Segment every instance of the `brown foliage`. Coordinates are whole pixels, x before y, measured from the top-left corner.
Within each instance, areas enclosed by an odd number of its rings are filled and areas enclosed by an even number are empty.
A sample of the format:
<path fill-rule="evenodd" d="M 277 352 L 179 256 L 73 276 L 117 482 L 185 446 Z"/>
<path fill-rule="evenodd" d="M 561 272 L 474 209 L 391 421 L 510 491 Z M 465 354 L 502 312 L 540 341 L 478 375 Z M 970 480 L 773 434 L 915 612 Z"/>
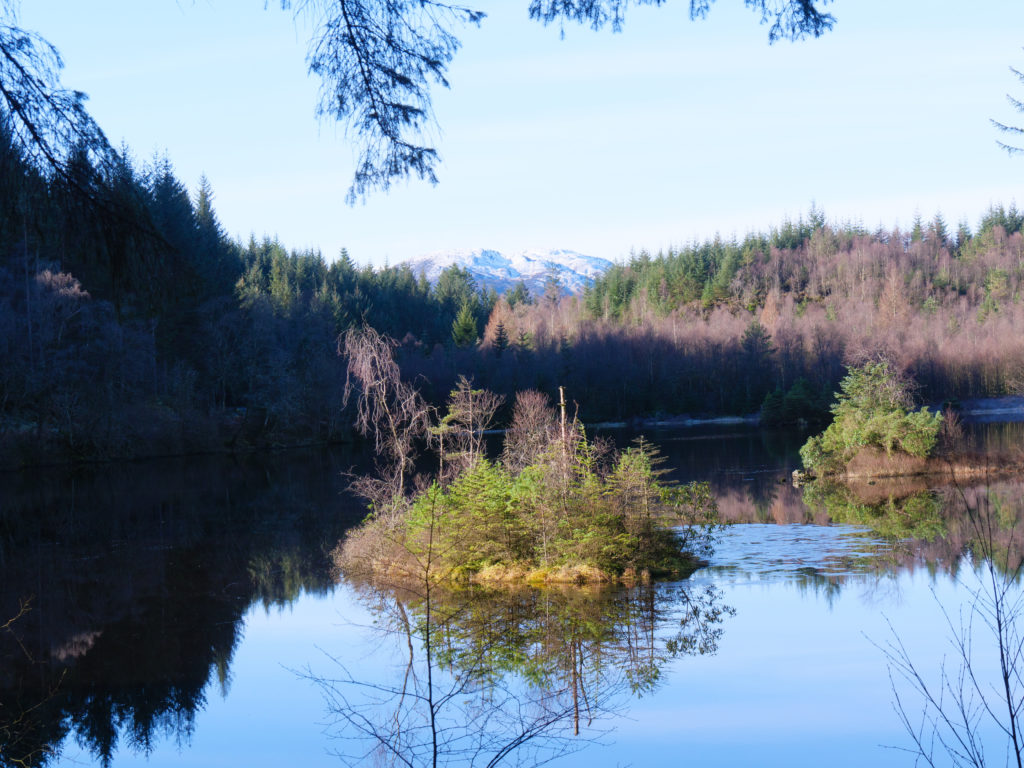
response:
<path fill-rule="evenodd" d="M 545 395 L 533 389 L 516 393 L 512 422 L 506 434 L 502 461 L 511 472 L 517 472 L 535 461 L 550 444 L 557 434 L 557 417 L 554 409 Z"/>

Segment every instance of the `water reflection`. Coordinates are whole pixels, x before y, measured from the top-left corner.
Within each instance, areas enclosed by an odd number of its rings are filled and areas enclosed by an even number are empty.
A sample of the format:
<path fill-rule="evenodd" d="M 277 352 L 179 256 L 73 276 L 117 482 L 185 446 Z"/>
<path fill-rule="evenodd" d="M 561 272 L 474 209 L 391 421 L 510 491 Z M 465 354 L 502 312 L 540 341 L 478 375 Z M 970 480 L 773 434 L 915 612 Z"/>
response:
<path fill-rule="evenodd" d="M 351 463 L 345 455 L 313 452 L 233 461 L 207 459 L 112 466 L 85 473 L 52 471 L 35 477 L 25 474 L 6 476 L 0 530 L 0 764 L 39 766 L 51 763 L 71 735 L 101 764 L 109 764 L 119 744 L 147 755 L 158 739 L 187 744 L 211 686 L 228 688 L 231 662 L 242 635 L 242 617 L 251 604 L 284 605 L 304 592 L 324 593 L 334 588 L 329 572 L 329 551 L 361 509 L 342 503 L 340 471 Z"/>
<path fill-rule="evenodd" d="M 331 671 L 310 673 L 323 689 L 340 743 L 338 754 L 346 764 L 420 765 L 538 765 L 598 740 L 631 697 L 649 694 L 661 684 L 664 665 L 674 657 L 716 653 L 726 617 L 732 614 L 715 588 L 677 583 L 629 588 L 444 588 L 426 583 L 416 592 L 351 581 L 348 586 L 374 617 L 373 631 L 380 667 L 362 657 L 359 669 L 350 668 L 339 654 Z"/>
<path fill-rule="evenodd" d="M 912 570 L 920 566 L 956 577 L 966 558 L 975 565 L 992 561 L 1001 572 L 1019 571 L 1024 550 L 1024 478 L 1004 477 L 983 482 L 949 483 L 922 490 L 918 482 L 895 481 L 867 484 L 819 483 L 805 488 L 804 503 L 818 515 L 825 515 L 830 522 L 862 526 L 893 545 L 887 554 L 875 562 L 888 570 Z"/>
<path fill-rule="evenodd" d="M 963 554 L 950 568 L 964 597 L 957 610 L 941 608 L 947 628 L 950 655 L 937 670 L 923 664 L 893 628 L 889 640 L 880 646 L 888 660 L 895 711 L 913 745 L 910 750 L 919 761 L 931 766 L 948 761 L 956 765 L 985 766 L 993 753 L 1003 754 L 1006 765 L 1024 763 L 1024 595 L 1020 590 L 1024 550 L 1022 546 L 1022 482 L 1006 480 L 968 487 L 954 484 L 933 495 L 944 502 L 947 526 L 943 532 L 944 556 L 956 550 Z M 908 504 L 923 495 L 908 498 Z"/>
<path fill-rule="evenodd" d="M 335 589 L 328 553 L 363 508 L 344 501 L 342 472 L 359 459 L 353 455 L 312 452 L 223 461 L 210 459 L 113 466 L 91 471 L 4 475 L 0 486 L 0 764 L 53 765 L 65 742 L 79 742 L 97 763 L 108 764 L 119 750 L 146 754 L 161 742 L 184 745 L 204 727 L 199 713 L 229 687 L 249 607 L 288 605 L 301 594 L 325 595 Z M 374 666 L 374 680 L 402 684 L 412 637 L 418 685 L 423 685 L 422 634 L 429 625 L 437 640 L 435 690 L 462 691 L 443 702 L 447 712 L 472 716 L 446 733 L 487 721 L 506 743 L 514 724 L 498 712 L 485 721 L 486 708 L 499 700 L 524 717 L 547 711 L 557 716 L 531 744 L 539 748 L 552 733 L 570 748 L 595 737 L 636 694 L 648 698 L 664 680 L 673 655 L 714 650 L 720 629 L 731 627 L 696 585 L 591 593 L 551 591 L 496 594 L 473 590 L 435 599 L 429 622 L 422 597 L 347 585 L 367 605 L 380 605 L 379 624 L 400 667 Z M 710 479 L 724 519 L 751 524 L 731 527 L 711 568 L 696 580 L 730 587 L 752 579 L 777 580 L 831 600 L 853 583 L 897 584 L 900 573 L 947 574 L 965 582 L 984 558 L 985 542 L 1016 573 L 1023 544 L 1024 481 L 1011 479 L 946 488 L 912 483 L 849 487 L 819 503 L 789 483 L 792 447 L 800 443 L 747 434 L 716 437 L 692 434 L 662 444 L 677 466 L 677 479 Z M 1008 446 L 1020 436 L 1005 428 L 993 438 Z M 976 519 L 989 520 L 990 538 L 979 537 Z M 403 738 L 417 721 L 412 714 L 402 727 Z M 531 760 L 531 747 L 518 750 L 521 762 Z M 307 657 L 279 661 L 298 667 Z M 452 617 L 442 632 L 439 616 Z"/>

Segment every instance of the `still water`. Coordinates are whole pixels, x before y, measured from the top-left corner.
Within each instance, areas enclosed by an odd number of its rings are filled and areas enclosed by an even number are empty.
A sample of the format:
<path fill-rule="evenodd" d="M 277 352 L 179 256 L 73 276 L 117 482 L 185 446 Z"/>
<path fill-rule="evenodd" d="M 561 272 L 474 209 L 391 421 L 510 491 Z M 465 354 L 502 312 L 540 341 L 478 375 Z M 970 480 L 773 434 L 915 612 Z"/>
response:
<path fill-rule="evenodd" d="M 741 765 L 913 765 L 912 743 L 893 705 L 896 687 L 914 724 L 921 719 L 920 701 L 891 670 L 885 650 L 899 643 L 929 682 L 958 659 L 950 642 L 984 572 L 965 553 L 977 546 L 962 509 L 993 510 L 1001 552 L 1017 549 L 1024 484 L 1014 479 L 960 489 L 838 489 L 807 499 L 785 480 L 802 436 L 720 428 L 654 435 L 680 480 L 709 480 L 727 521 L 713 561 L 685 583 L 624 590 L 468 591 L 430 601 L 333 580 L 329 552 L 362 510 L 346 493 L 342 472 L 360 464 L 358 454 L 322 451 L 256 456 L 234 461 L 204 459 L 132 464 L 86 472 L 4 476 L 0 525 L 0 626 L 0 696 L 0 764 L 154 766 L 387 764 L 380 743 L 423 765 L 433 756 L 430 725 L 441 734 L 438 764 L 525 765 L 553 757 L 556 766 Z M 976 674 L 992 675 L 992 660 L 980 631 L 976 639 Z M 992 441 L 1007 447 L 1022 437 L 1015 425 L 989 428 Z M 422 628 L 431 627 L 434 656 L 426 663 Z M 999 764 L 1001 741 L 982 730 Z"/>

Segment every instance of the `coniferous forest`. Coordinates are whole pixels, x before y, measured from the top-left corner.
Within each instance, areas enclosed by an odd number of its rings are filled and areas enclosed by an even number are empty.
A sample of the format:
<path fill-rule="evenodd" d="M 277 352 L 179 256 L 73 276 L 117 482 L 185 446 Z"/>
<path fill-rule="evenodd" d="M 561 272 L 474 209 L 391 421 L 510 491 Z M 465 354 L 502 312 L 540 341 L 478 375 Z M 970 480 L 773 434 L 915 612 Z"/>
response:
<path fill-rule="evenodd" d="M 938 215 L 903 232 L 829 223 L 820 211 L 740 240 L 719 238 L 656 254 L 641 251 L 608 272 L 582 296 L 530 295 L 521 285 L 503 297 L 480 289 L 466 270 L 450 267 L 433 286 L 406 267 L 360 267 L 344 251 L 335 259 L 314 251 L 297 252 L 267 238 L 233 242 L 216 219 L 214 188 L 203 178 L 191 192 L 165 156 L 139 163 L 124 149 L 116 166 L 97 168 L 85 153 L 68 158 L 69 173 L 46 178 L 18 149 L 9 132 L 0 129 L 0 466 L 242 449 L 349 439 L 353 413 L 344 404 L 345 364 L 337 351 L 340 334 L 366 324 L 395 339 L 402 372 L 431 402 L 442 403 L 461 375 L 513 402 L 513 392 L 532 389 L 551 394 L 564 385 L 585 422 L 657 415 L 759 415 L 769 424 L 822 415 L 848 364 L 882 357 L 917 381 L 924 401 L 1017 393 L 1024 387 L 1024 215 L 1013 206 L 990 208 L 973 230 L 965 222 L 952 229 Z"/>

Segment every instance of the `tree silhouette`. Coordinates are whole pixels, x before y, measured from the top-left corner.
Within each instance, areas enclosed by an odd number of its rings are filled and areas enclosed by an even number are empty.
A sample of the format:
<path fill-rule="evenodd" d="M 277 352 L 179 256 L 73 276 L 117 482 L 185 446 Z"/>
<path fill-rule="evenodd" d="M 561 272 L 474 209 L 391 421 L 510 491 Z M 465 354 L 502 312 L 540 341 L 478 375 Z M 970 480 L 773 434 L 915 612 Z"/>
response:
<path fill-rule="evenodd" d="M 82 92 L 66 89 L 60 80 L 60 72 L 64 65 L 57 49 L 36 33 L 20 28 L 17 15 L 18 0 L 0 0 L 0 121 L 11 134 L 14 143 L 36 169 L 53 172 L 71 182 L 77 177 L 72 173 L 73 150 L 85 154 L 92 165 L 110 169 L 118 157 L 102 131 L 85 109 L 86 96 Z"/>
<path fill-rule="evenodd" d="M 942 609 L 952 651 L 948 659 L 944 657 L 937 676 L 914 661 L 910 650 L 891 626 L 892 638 L 880 645 L 889 666 L 894 708 L 913 745 L 906 750 L 915 756 L 915 765 L 939 766 L 1024 765 L 1024 635 L 1020 626 L 1024 613 L 1020 584 L 1024 558 L 1018 543 L 1021 517 L 1018 501 L 987 486 L 972 494 L 956 483 L 952 506 L 957 516 L 965 519 L 969 543 L 963 565 L 956 573 L 957 582 L 969 595 L 956 614 Z"/>
<path fill-rule="evenodd" d="M 991 123 L 1001 132 L 1015 138 L 1011 140 L 1020 141 L 1024 133 L 1024 128 L 1004 123 L 991 118 Z M 1012 155 L 1024 152 L 1024 147 L 997 140 L 998 145 Z M 1024 113 L 1024 102 L 1007 93 L 1007 99 L 1010 104 L 1017 112 Z M 1020 83 L 1024 83 L 1024 72 L 1010 66 L 1010 70 Z"/>
<path fill-rule="evenodd" d="M 394 182 L 416 177 L 436 184 L 439 156 L 428 131 L 434 120 L 431 91 L 436 86 L 448 87 L 447 69 L 460 45 L 459 30 L 468 25 L 479 25 L 485 17 L 485 12 L 442 0 L 281 0 L 281 7 L 308 15 L 314 29 L 307 56 L 308 69 L 321 83 L 317 115 L 342 122 L 352 133 L 359 152 L 357 167 L 346 200 L 351 203 L 373 191 L 386 191 Z M 57 50 L 38 34 L 21 29 L 17 20 L 18 0 L 0 0 L 0 118 L 9 122 L 19 145 L 39 166 L 67 177 L 68 151 L 82 146 L 94 160 L 108 165 L 117 157 L 100 129 L 84 108 L 85 94 L 64 88 L 58 76 L 63 64 Z M 761 23 L 769 25 L 769 41 L 818 37 L 833 26 L 834 18 L 817 7 L 831 0 L 745 0 L 745 5 L 760 16 Z M 621 30 L 629 0 L 532 0 L 529 6 L 530 17 L 544 24 L 574 22 L 598 29 L 610 25 L 615 31 Z M 690 17 L 696 19 L 706 16 L 713 0 L 690 0 Z M 635 0 L 636 5 L 661 5 L 664 0 Z"/>

